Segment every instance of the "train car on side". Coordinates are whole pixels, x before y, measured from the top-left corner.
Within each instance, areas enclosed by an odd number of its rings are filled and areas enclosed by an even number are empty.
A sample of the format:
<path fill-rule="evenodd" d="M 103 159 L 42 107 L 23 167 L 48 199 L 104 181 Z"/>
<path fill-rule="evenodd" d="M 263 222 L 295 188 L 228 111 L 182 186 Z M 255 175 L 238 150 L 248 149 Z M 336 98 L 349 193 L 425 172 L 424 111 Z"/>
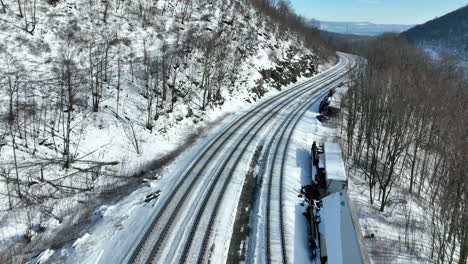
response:
<path fill-rule="evenodd" d="M 349 202 L 344 191 L 339 191 L 323 198 L 320 203 L 321 207 L 315 210 L 315 217 L 321 219 L 317 224 L 318 235 L 320 242 L 319 248 L 320 252 L 320 263 L 341 264 L 345 264 L 349 263 L 358 264 L 367 263 L 362 255 L 356 231 L 348 203 Z"/>
<path fill-rule="evenodd" d="M 347 187 L 347 179 L 344 162 L 342 156 L 341 150 L 339 144 L 335 143 L 329 143 L 327 142 L 324 146 L 324 152 L 325 174 L 325 191 L 327 195 L 345 190 Z"/>
<path fill-rule="evenodd" d="M 347 184 L 348 182 L 341 150 L 339 144 L 329 142 L 316 144 L 315 141 L 311 148 L 312 168 L 312 172 L 316 172 L 312 184 L 303 187 L 304 193 L 309 201 L 308 213 L 310 221 L 310 239 L 313 258 L 318 263 L 324 264 L 331 263 L 343 264 L 348 263 L 354 263 L 358 264 L 363 263 L 368 264 L 367 255 L 358 237 L 360 233 L 359 223 L 352 216 L 347 193 Z"/>

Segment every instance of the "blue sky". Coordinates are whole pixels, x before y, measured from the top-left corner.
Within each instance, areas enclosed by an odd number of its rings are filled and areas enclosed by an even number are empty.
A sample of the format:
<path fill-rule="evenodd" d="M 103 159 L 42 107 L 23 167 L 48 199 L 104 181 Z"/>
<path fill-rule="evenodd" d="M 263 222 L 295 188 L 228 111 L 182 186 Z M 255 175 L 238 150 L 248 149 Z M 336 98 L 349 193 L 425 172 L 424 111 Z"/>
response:
<path fill-rule="evenodd" d="M 355 22 L 369 22 L 385 24 L 420 24 L 452 11 L 468 4 L 468 0 L 290 0 L 297 13 L 308 18 L 315 18 L 319 20 L 326 21 Z"/>

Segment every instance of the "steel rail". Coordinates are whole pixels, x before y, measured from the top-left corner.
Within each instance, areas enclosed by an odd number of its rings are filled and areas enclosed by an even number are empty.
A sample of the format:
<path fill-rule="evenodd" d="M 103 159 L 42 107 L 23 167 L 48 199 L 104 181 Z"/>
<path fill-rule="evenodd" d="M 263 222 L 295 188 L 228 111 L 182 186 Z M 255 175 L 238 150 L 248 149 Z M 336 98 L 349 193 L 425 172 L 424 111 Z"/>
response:
<path fill-rule="evenodd" d="M 344 63 L 340 61 L 341 65 L 337 66 L 333 69 L 316 79 L 310 80 L 289 89 L 279 96 L 272 97 L 253 109 L 248 113 L 234 120 L 223 129 L 219 134 L 219 135 L 211 140 L 208 145 L 201 153 L 188 167 L 183 173 L 183 175 L 188 175 L 203 161 L 205 156 L 210 150 L 214 150 L 212 155 L 209 156 L 207 162 L 209 163 L 213 158 L 218 150 L 234 135 L 237 130 L 252 119 L 259 112 L 263 111 L 263 107 L 273 105 L 276 103 L 280 104 L 286 100 L 288 96 L 293 96 L 302 91 L 302 88 L 309 86 L 322 81 L 324 79 L 337 74 L 342 70 Z M 168 197 L 149 227 L 137 247 L 132 253 L 129 262 L 140 262 L 141 258 L 145 257 L 140 255 L 145 253 L 140 251 L 147 241 L 148 238 L 152 233 L 161 216 L 180 188 L 191 177 L 183 177 L 181 179 Z M 165 236 L 165 233 L 159 235 L 159 237 L 152 249 L 149 258 L 142 262 L 151 261 L 159 248 L 161 242 Z M 195 177 L 194 176 L 190 183 L 187 191 L 189 192 L 193 186 L 192 182 L 197 182 L 201 174 L 201 170 Z M 179 205 L 183 202 L 183 199 L 176 204 Z M 181 207 L 180 206 L 176 206 L 176 210 Z M 167 232 L 167 228 L 163 229 Z"/>
<path fill-rule="evenodd" d="M 198 263 L 202 262 L 203 258 L 208 247 L 207 246 L 210 235 L 212 231 L 209 227 L 214 225 L 213 223 L 217 216 L 221 202 L 228 185 L 229 184 L 237 166 L 243 156 L 242 155 L 259 132 L 267 122 L 269 119 L 267 116 L 264 122 L 259 124 L 257 129 L 252 135 L 241 151 L 241 154 L 237 158 L 233 166 L 230 166 L 231 170 L 229 172 L 226 180 L 222 184 L 221 191 L 217 192 L 213 191 L 221 175 L 223 175 L 223 170 L 220 170 L 216 179 L 211 185 L 208 192 L 211 196 L 205 199 L 201 209 L 199 209 L 195 222 L 192 227 L 187 239 L 187 243 L 183 249 L 182 258 L 180 263 L 186 262 L 190 248 L 196 232 L 200 221 L 203 215 L 205 215 L 206 208 L 208 201 L 216 200 L 214 208 L 211 212 L 210 220 L 208 224 L 208 229 L 203 238 L 202 247 L 199 252 Z M 343 79 L 343 76 L 348 73 L 342 73 L 342 75 L 332 80 L 328 79 L 325 81 L 335 83 Z M 314 92 L 313 96 L 319 93 L 323 93 L 323 91 L 318 89 L 323 86 L 318 86 L 316 91 L 305 90 L 303 94 Z M 236 150 L 233 150 L 222 166 L 224 168 L 226 167 L 234 154 Z M 292 98 L 286 103 L 289 105 L 298 98 Z M 289 114 L 289 116 L 296 115 L 298 111 L 294 111 Z M 279 110 L 269 114 L 273 116 L 278 113 Z M 219 193 L 218 197 L 212 197 L 214 193 Z M 240 142 L 244 141 L 247 135 L 246 134 Z"/>

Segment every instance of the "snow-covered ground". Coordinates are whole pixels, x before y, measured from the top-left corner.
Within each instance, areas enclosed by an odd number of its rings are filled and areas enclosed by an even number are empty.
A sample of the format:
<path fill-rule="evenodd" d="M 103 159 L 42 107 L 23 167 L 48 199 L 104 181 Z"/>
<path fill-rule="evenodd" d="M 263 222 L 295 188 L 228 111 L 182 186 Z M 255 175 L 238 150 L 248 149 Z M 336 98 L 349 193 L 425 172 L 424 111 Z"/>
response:
<path fill-rule="evenodd" d="M 262 70 L 276 69 L 283 62 L 297 63 L 306 55 L 315 67 L 319 58 L 291 33 L 276 31 L 276 27 L 259 16 L 255 9 L 241 1 L 206 2 L 194 0 L 174 3 L 169 0 L 147 2 L 142 6 L 136 1 L 114 2 L 76 0 L 72 1 L 59 1 L 53 6 L 46 1 L 37 1 L 37 24 L 33 34 L 26 33 L 22 28 L 24 20 L 19 18 L 16 1 L 5 1 L 7 13 L 0 13 L 0 84 L 5 88 L 10 81 L 18 84 L 9 95 L 6 89 L 0 89 L 0 251 L 5 250 L 7 257 L 28 246 L 27 252 L 36 253 L 41 244 L 25 243 L 26 238 L 36 240 L 55 237 L 59 239 L 46 246 L 59 247 L 75 236 L 70 230 L 65 230 L 63 236 L 56 232 L 78 224 L 77 229 L 87 225 L 87 215 L 100 201 L 101 196 L 110 196 L 132 191 L 136 183 L 127 176 L 139 175 L 167 163 L 173 153 L 179 153 L 195 139 L 206 137 L 206 131 L 215 126 L 223 127 L 231 116 L 247 109 L 263 95 L 269 97 L 279 93 L 271 81 L 265 80 L 261 88 L 266 94 L 258 94 Z M 61 105 L 64 91 L 60 89 L 61 70 L 67 61 L 72 61 L 76 103 L 71 119 L 70 150 L 72 162 L 70 168 L 64 170 L 64 129 L 67 106 Z M 220 88 L 218 99 L 202 110 L 203 94 L 202 84 L 205 69 Z M 9 99 L 15 100 L 14 109 L 19 111 L 13 125 L 15 144 L 7 122 Z M 91 96 L 93 83 L 104 83 L 99 95 L 99 111 L 93 113 Z M 155 86 L 154 98 L 147 94 L 144 74 L 150 70 L 154 76 L 150 78 Z M 219 32 L 217 49 L 205 49 L 205 42 Z M 104 206 L 94 216 L 93 221 L 118 209 Z M 220 58 L 220 64 L 204 63 L 205 52 Z M 162 81 L 167 81 L 167 100 L 162 102 Z M 24 197 L 18 197 L 14 177 L 18 177 Z M 107 21 L 102 21 L 107 2 L 109 6 Z M 165 63 L 169 69 L 166 76 L 159 72 Z M 181 16 L 188 5 L 190 9 L 184 20 Z M 148 107 L 149 103 L 155 113 L 149 114 Z M 152 62 L 146 64 L 150 69 L 145 68 L 145 57 Z M 89 68 L 101 64 L 101 77 L 98 68 Z M 84 247 L 85 242 L 76 244 L 76 248 Z M 163 176 L 161 184 L 170 181 Z M 15 163 L 20 165 L 15 173 Z M 9 250 L 15 245 L 19 250 Z M 106 68 L 106 79 L 102 67 Z M 34 206 L 23 206 L 32 202 Z M 308 70 L 302 73 L 313 74 Z M 158 166 L 153 166 L 155 159 Z"/>
<path fill-rule="evenodd" d="M 363 176 L 356 171 L 351 169 L 349 175 L 349 196 L 356 210 L 362 230 L 365 244 L 372 263 L 431 263 L 431 260 L 426 255 L 429 248 L 429 234 L 426 229 L 429 225 L 426 212 L 423 205 L 403 192 L 397 187 L 394 194 L 396 203 L 392 207 L 388 213 L 383 214 L 379 212 L 377 205 L 369 205 L 369 198 L 366 184 L 362 179 Z M 406 251 L 405 246 L 405 235 L 412 244 L 413 252 Z M 405 233 L 405 225 L 414 227 L 412 233 Z M 409 216 L 406 212 L 410 212 Z"/>
<path fill-rule="evenodd" d="M 156 190 L 162 190 L 162 197 L 169 192 L 182 173 L 193 160 L 194 156 L 199 154 L 210 140 L 224 130 L 226 126 L 239 116 L 249 112 L 251 106 L 241 100 L 236 106 L 236 115 L 225 119 L 204 138 L 199 139 L 190 149 L 186 151 L 161 173 L 161 180 L 151 182 L 146 186 L 137 190 L 127 197 L 115 204 L 102 206 L 94 214 L 94 225 L 82 234 L 81 238 L 68 247 L 59 250 L 52 256 L 52 262 L 57 263 L 63 261 L 81 263 L 114 263 L 122 258 L 122 254 L 127 255 L 129 249 L 134 248 L 148 224 L 148 220 L 155 213 L 154 209 L 161 205 L 162 199 L 158 199 L 147 204 L 143 202 L 145 195 Z M 222 207 L 229 211 L 221 211 L 220 215 L 225 215 L 223 223 L 215 232 L 215 241 L 229 241 L 229 225 L 232 229 L 235 210 L 236 205 L 245 173 L 248 168 L 249 158 L 244 158 L 238 166 L 234 185 L 229 188 L 226 195 L 230 197 Z M 221 245 L 219 249 L 214 249 L 213 259 L 225 259 L 226 246 Z M 206 190 L 201 185 L 196 192 L 198 196 L 203 197 Z M 196 210 L 198 204 L 194 203 L 194 207 L 188 207 L 188 216 L 191 210 Z M 271 92 L 266 98 L 260 99 L 259 104 L 275 94 Z M 251 145 L 248 151 L 254 152 L 256 145 Z M 175 237 L 173 242 L 181 241 L 181 237 Z M 48 257 L 52 254 L 48 251 L 43 257 Z M 221 163 L 223 155 L 220 155 L 220 160 L 214 164 Z M 186 224 L 190 223 L 191 219 L 186 217 Z M 176 249 L 178 245 L 174 244 L 172 249 Z M 209 170 L 216 171 L 216 166 Z M 188 234 L 178 234 L 183 237 Z M 232 148 L 228 144 L 227 149 Z M 307 80 L 303 79 L 299 83 Z M 185 225 L 182 221 L 180 225 Z M 220 255 L 216 255 L 218 250 Z M 183 221 L 184 217 L 179 220 Z"/>

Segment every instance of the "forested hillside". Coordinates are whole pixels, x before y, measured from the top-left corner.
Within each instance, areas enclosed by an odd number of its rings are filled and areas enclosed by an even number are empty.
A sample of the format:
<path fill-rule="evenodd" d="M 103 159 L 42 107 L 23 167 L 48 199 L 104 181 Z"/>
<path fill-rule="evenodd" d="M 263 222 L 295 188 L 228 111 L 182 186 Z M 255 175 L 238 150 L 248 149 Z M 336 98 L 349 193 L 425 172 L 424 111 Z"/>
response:
<path fill-rule="evenodd" d="M 404 32 L 402 34 L 406 39 L 412 43 L 435 52 L 438 53 L 444 53 L 446 52 L 456 54 L 462 61 L 468 61 L 468 5 L 448 14 L 430 21 L 422 25 L 419 25 Z"/>
<path fill-rule="evenodd" d="M 268 93 L 305 76 L 311 76 L 317 72 L 319 64 L 336 60 L 334 52 L 325 45 L 316 28 L 306 26 L 303 18 L 295 15 L 287 1 L 247 0 L 225 0 L 221 1 L 195 0 L 118 1 L 114 0 L 0 0 L 0 222 L 0 262 L 23 261 L 47 247 L 59 247 L 74 237 L 80 229 L 71 227 L 84 224 L 91 211 L 99 202 L 128 189 L 134 177 L 158 168 L 225 114 L 234 112 L 241 105 L 252 103 Z"/>
<path fill-rule="evenodd" d="M 468 127 L 468 83 L 463 77 L 463 70 L 452 60 L 446 57 L 436 61 L 395 34 L 386 34 L 363 43 L 356 49 L 367 61 L 355 74 L 343 103 L 345 111 L 342 122 L 349 168 L 351 197 L 360 207 L 360 219 L 369 253 L 374 263 L 451 263 L 466 264 L 468 257 L 468 145 L 467 137 Z"/>

